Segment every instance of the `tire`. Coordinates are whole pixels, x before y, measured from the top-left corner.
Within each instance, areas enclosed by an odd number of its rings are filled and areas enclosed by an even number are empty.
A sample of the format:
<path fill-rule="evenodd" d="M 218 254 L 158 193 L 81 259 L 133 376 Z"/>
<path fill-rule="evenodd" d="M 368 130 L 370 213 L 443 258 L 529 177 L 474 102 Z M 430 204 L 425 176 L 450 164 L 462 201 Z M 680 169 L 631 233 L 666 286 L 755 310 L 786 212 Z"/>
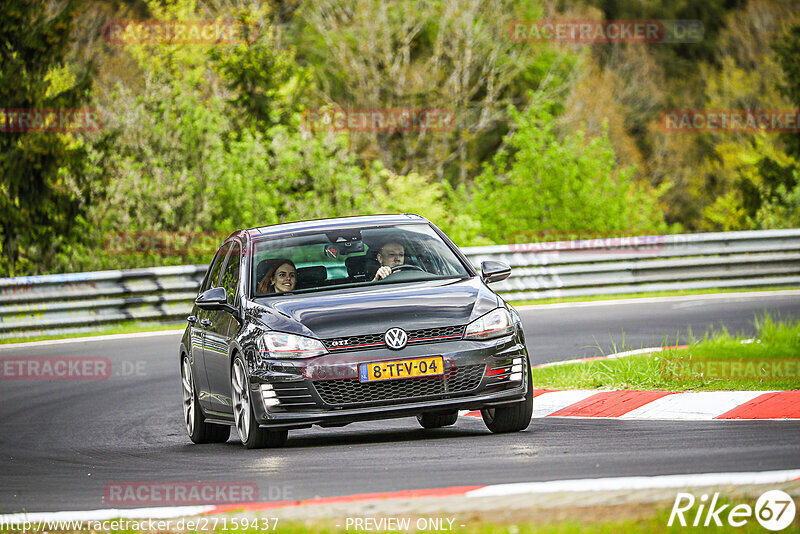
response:
<path fill-rule="evenodd" d="M 243 445 L 249 449 L 255 449 L 267 447 L 279 447 L 285 444 L 289 432 L 285 429 L 272 430 L 260 428 L 253 411 L 251 404 L 249 379 L 243 359 L 237 354 L 234 359 L 231 371 L 231 384 L 233 409 L 236 428 Z"/>
<path fill-rule="evenodd" d="M 192 370 L 188 355 L 184 355 L 182 359 L 181 368 L 184 420 L 185 426 L 190 439 L 197 444 L 210 443 L 224 443 L 230 438 L 230 426 L 206 423 L 198 401 L 194 384 Z"/>
<path fill-rule="evenodd" d="M 458 416 L 457 410 L 452 412 L 444 413 L 426 413 L 417 416 L 418 421 L 423 428 L 429 429 L 450 426 L 456 423 Z"/>
<path fill-rule="evenodd" d="M 525 400 L 507 406 L 503 406 L 492 408 L 485 408 L 480 411 L 485 424 L 490 431 L 494 433 L 501 433 L 516 432 L 524 430 L 528 427 L 531 421 L 533 408 L 532 377 L 530 364 L 526 361 L 527 371 L 527 388 Z"/>

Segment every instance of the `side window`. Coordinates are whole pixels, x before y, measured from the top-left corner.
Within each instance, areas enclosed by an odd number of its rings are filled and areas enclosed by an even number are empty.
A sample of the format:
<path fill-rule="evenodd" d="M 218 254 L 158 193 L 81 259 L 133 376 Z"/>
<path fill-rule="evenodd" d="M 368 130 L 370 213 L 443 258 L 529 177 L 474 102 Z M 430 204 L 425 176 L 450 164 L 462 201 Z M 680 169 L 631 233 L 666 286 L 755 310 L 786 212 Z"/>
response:
<path fill-rule="evenodd" d="M 201 290 L 202 292 L 214 287 L 217 287 L 220 273 L 226 256 L 230 248 L 232 243 L 228 242 L 219 249 L 209 269 L 209 273 Z"/>
<path fill-rule="evenodd" d="M 234 241 L 225 270 L 223 274 L 222 280 L 220 285 L 226 289 L 228 304 L 234 305 L 239 279 L 240 268 L 241 250 L 240 244 Z"/>

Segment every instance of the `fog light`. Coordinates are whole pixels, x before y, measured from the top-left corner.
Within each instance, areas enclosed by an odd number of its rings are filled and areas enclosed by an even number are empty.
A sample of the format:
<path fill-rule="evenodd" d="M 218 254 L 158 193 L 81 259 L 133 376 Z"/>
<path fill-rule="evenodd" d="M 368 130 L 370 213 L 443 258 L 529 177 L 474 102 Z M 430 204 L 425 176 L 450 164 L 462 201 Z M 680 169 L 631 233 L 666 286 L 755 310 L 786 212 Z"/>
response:
<path fill-rule="evenodd" d="M 512 381 L 521 381 L 522 379 L 522 373 L 513 373 L 509 376 L 509 380 Z"/>
<path fill-rule="evenodd" d="M 262 392 L 272 390 L 273 388 L 271 384 L 262 384 L 261 383 L 260 388 Z"/>
<path fill-rule="evenodd" d="M 516 365 L 521 365 L 522 363 L 522 358 L 514 358 L 513 360 L 513 364 Z"/>
<path fill-rule="evenodd" d="M 511 371 L 513 373 L 521 373 L 522 371 L 522 365 L 520 364 L 516 364 L 512 366 Z"/>
<path fill-rule="evenodd" d="M 265 398 L 264 400 L 263 398 L 263 403 L 266 408 L 268 408 L 272 406 L 275 406 L 279 404 L 279 400 L 276 398 Z"/>
<path fill-rule="evenodd" d="M 276 392 L 271 390 L 267 391 L 262 390 L 261 395 L 262 393 L 262 398 L 266 399 L 267 398 L 273 398 L 277 397 L 277 393 Z"/>

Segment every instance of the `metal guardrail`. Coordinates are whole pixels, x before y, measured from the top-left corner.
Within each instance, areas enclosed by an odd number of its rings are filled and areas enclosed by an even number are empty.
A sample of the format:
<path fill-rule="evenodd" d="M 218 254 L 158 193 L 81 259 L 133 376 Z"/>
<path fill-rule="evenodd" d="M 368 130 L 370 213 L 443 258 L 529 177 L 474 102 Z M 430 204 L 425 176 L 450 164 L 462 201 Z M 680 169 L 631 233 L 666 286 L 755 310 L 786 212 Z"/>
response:
<path fill-rule="evenodd" d="M 475 266 L 486 260 L 501 260 L 512 266 L 512 277 L 492 287 L 509 300 L 519 300 L 713 288 L 735 288 L 800 285 L 800 229 L 775 230 L 655 236 L 461 248 Z"/>
<path fill-rule="evenodd" d="M 800 286 L 800 229 L 614 238 L 461 248 L 477 269 L 484 260 L 501 260 L 512 266 L 512 277 L 492 286 L 509 301 L 558 297 L 585 296 L 692 289 L 779 286 Z M 181 322 L 189 311 L 207 267 L 203 265 L 184 266 L 39 276 L 0 279 L 0 338 L 89 331 L 100 325 L 135 320 L 150 322 Z"/>
<path fill-rule="evenodd" d="M 207 269 L 206 265 L 181 266 L 7 278 L 0 279 L 0 338 L 20 337 L 90 331 L 101 325 L 137 321 L 158 323 L 184 320 Z"/>

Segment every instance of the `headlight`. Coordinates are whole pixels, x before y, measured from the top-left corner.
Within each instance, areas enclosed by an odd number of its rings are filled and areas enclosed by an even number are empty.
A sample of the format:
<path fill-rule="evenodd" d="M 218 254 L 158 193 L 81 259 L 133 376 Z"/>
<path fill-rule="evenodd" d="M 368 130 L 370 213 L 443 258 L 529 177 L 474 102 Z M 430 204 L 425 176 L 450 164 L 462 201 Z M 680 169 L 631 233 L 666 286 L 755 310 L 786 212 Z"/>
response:
<path fill-rule="evenodd" d="M 282 358 L 308 358 L 318 356 L 327 353 L 327 351 L 322 343 L 316 339 L 291 334 L 276 332 L 270 332 L 265 334 L 258 339 L 258 345 L 263 357 Z"/>
<path fill-rule="evenodd" d="M 464 334 L 464 339 L 478 339 L 483 340 L 496 338 L 512 334 L 514 330 L 514 327 L 510 316 L 508 312 L 505 308 L 497 308 L 472 322 L 467 327 Z"/>

